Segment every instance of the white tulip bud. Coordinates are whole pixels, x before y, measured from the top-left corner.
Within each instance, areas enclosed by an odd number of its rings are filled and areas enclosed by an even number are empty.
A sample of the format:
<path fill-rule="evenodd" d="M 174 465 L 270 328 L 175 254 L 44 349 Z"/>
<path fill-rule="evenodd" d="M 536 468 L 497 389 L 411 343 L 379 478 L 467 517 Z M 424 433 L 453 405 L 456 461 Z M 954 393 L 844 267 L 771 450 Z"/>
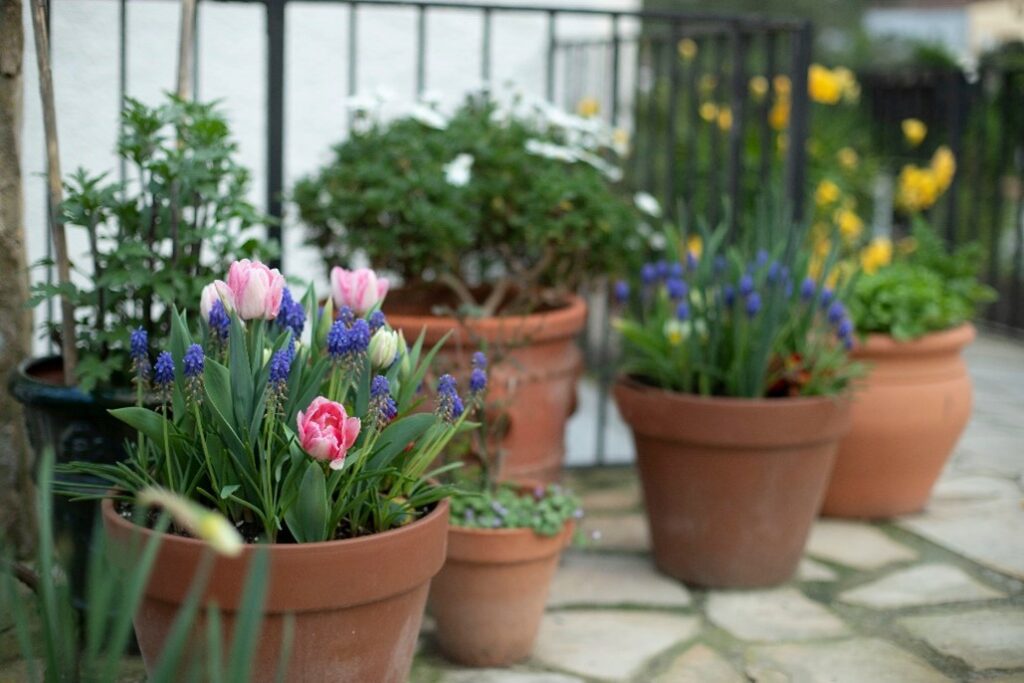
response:
<path fill-rule="evenodd" d="M 399 334 L 392 330 L 382 327 L 372 337 L 369 344 L 369 357 L 374 368 L 388 368 L 394 361 L 399 349 Z"/>

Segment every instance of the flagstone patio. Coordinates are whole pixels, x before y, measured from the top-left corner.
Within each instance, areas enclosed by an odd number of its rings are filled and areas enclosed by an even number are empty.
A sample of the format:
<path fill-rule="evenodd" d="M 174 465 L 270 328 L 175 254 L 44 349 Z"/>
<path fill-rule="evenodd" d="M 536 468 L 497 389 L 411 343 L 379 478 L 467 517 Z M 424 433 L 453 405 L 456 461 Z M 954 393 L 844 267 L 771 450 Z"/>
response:
<path fill-rule="evenodd" d="M 930 683 L 940 681 L 991 681 L 1024 683 L 1024 346 L 993 337 L 981 337 L 967 353 L 976 391 L 974 418 L 925 513 L 880 523 L 821 520 L 816 524 L 797 578 L 783 587 L 753 591 L 692 590 L 658 574 L 651 565 L 638 483 L 631 467 L 619 467 L 574 471 L 569 482 L 583 494 L 588 515 L 582 527 L 590 540 L 567 554 L 556 578 L 532 660 L 509 670 L 477 671 L 451 666 L 438 656 L 427 623 L 411 681 L 415 683 L 572 683 L 614 681 L 665 683 L 783 683 Z"/>

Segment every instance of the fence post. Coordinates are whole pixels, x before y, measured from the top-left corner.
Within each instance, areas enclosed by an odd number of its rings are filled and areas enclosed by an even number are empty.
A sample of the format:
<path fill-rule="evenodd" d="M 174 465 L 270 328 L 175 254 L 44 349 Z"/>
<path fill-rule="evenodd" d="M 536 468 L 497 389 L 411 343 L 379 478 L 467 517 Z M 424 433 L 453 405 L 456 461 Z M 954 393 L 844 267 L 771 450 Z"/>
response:
<path fill-rule="evenodd" d="M 285 0 L 266 0 L 267 18 L 268 57 L 267 62 L 267 102 L 268 109 L 267 132 L 267 160 L 266 210 L 272 221 L 268 227 L 268 239 L 278 244 L 281 250 L 280 256 L 273 265 L 280 266 L 284 256 L 284 247 L 282 240 L 283 147 L 284 107 Z"/>
<path fill-rule="evenodd" d="M 806 174 L 806 143 L 810 121 L 810 103 L 808 93 L 808 70 L 810 66 L 813 35 L 813 25 L 808 20 L 794 35 L 794 41 L 791 78 L 791 113 L 785 173 L 785 196 L 790 205 L 794 220 L 803 220 Z"/>

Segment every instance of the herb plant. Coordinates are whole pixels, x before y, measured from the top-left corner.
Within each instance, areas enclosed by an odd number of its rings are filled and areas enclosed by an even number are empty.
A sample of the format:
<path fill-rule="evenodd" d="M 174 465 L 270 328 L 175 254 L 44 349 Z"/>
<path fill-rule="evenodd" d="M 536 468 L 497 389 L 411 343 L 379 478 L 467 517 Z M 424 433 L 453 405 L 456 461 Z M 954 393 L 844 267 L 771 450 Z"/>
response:
<path fill-rule="evenodd" d="M 88 391 L 100 385 L 130 386 L 130 376 L 124 373 L 129 357 L 127 331 L 142 326 L 155 344 L 165 342 L 171 330 L 171 307 L 158 305 L 160 301 L 195 311 L 202 285 L 239 255 L 269 254 L 258 238 L 245 238 L 248 227 L 267 221 L 246 199 L 250 180 L 249 172 L 233 160 L 237 149 L 225 118 L 215 104 L 190 102 L 170 96 L 166 103 L 152 107 L 129 98 L 121 116 L 122 128 L 117 153 L 126 165 L 128 180 L 122 184 L 79 168 L 66 181 L 62 212 L 66 225 L 83 229 L 88 239 L 91 274 L 78 263 L 74 268 L 87 276 L 73 281 L 66 293 L 58 284 L 38 283 L 33 290 L 32 305 L 68 293 L 76 312 L 77 340 L 80 356 L 77 372 L 81 389 Z M 62 328 L 56 323 L 46 333 L 56 337 Z"/>
<path fill-rule="evenodd" d="M 319 310 L 312 290 L 299 302 L 292 297 L 278 271 L 245 260 L 232 264 L 226 282 L 214 282 L 203 292 L 205 323 L 200 336 L 192 336 L 184 314 L 173 310 L 169 350 L 162 351 L 152 364 L 140 330 L 132 335 L 138 343 L 133 364 L 138 384 L 151 388 L 161 404 L 155 410 L 139 405 L 110 412 L 140 432 L 127 461 L 113 465 L 75 464 L 70 469 L 96 476 L 108 483 L 78 492 L 99 497 L 112 487 L 118 499 L 131 500 L 145 487 L 158 486 L 222 512 L 252 542 L 315 542 L 382 532 L 415 521 L 448 493 L 447 487 L 431 484 L 429 468 L 456 432 L 469 427 L 463 402 L 450 375 L 439 378 L 435 412 L 414 412 L 421 399 L 418 392 L 437 348 L 424 352 L 422 337 L 409 349 L 375 306 L 359 318 L 349 306 L 340 307 L 336 321 L 332 302 Z M 467 399 L 472 406 L 478 397 L 473 392 Z"/>
<path fill-rule="evenodd" d="M 508 103 L 485 93 L 470 95 L 450 118 L 421 104 L 408 115 L 384 122 L 368 110 L 361 110 L 363 124 L 334 149 L 334 158 L 318 172 L 299 181 L 292 192 L 311 244 L 320 250 L 325 263 L 348 262 L 359 252 L 379 267 L 398 276 L 405 286 L 436 285 L 447 291 L 462 314 L 484 316 L 528 312 L 545 303 L 556 302 L 583 281 L 613 269 L 640 243 L 632 229 L 636 219 L 631 205 L 618 196 L 614 187 L 621 178 L 613 133 L 596 119 L 577 117 L 517 94 Z"/>
<path fill-rule="evenodd" d="M 850 307 L 858 332 L 887 334 L 900 341 L 915 339 L 929 333 L 953 328 L 970 321 L 981 306 L 996 299 L 995 291 L 979 281 L 979 273 L 984 262 L 980 244 L 963 245 L 950 252 L 924 220 L 918 217 L 914 223 L 909 250 L 904 249 L 893 262 L 872 273 L 861 275 L 852 290 Z"/>
<path fill-rule="evenodd" d="M 843 293 L 830 288 L 823 275 L 813 277 L 806 241 L 806 231 L 764 211 L 754 238 L 729 247 L 725 242 L 726 233 L 722 227 L 712 233 L 702 228 L 699 242 L 679 233 L 670 243 L 671 258 L 643 265 L 636 282 L 620 281 L 614 291 L 622 312 L 615 323 L 623 338 L 623 372 L 639 381 L 671 391 L 701 395 L 752 398 L 840 394 L 857 369 L 848 361 L 847 350 L 852 343 L 853 325 L 841 300 Z M 828 273 L 836 255 L 833 251 L 821 272 Z M 700 245 L 699 251 L 686 245 Z"/>

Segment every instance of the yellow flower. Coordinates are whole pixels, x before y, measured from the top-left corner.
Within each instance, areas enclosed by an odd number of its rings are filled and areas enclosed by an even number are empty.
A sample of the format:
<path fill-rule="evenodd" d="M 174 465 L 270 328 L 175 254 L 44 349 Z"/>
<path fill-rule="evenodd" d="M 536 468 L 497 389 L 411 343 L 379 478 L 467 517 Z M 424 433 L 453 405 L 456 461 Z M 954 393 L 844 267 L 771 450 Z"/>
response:
<path fill-rule="evenodd" d="M 855 150 L 850 147 L 842 147 L 837 153 L 837 159 L 841 167 L 847 170 L 853 170 L 859 165 L 859 156 Z"/>
<path fill-rule="evenodd" d="M 832 180 L 824 179 L 818 185 L 815 191 L 815 198 L 816 204 L 820 207 L 826 207 L 838 201 L 841 194 L 840 188 Z"/>
<path fill-rule="evenodd" d="M 699 259 L 702 253 L 703 246 L 702 239 L 699 235 L 691 235 L 687 241 L 687 251 L 695 257 Z"/>
<path fill-rule="evenodd" d="M 719 110 L 717 120 L 719 128 L 723 131 L 727 131 L 732 128 L 733 120 L 731 109 L 727 105 L 723 105 Z"/>
<path fill-rule="evenodd" d="M 664 333 L 670 344 L 674 346 L 680 345 L 685 338 L 687 330 L 682 322 L 674 318 L 667 321 L 664 326 Z"/>
<path fill-rule="evenodd" d="M 891 263 L 893 249 L 892 242 L 886 238 L 875 238 L 863 249 L 860 256 L 861 266 L 865 273 L 872 274 L 876 272 L 882 267 Z"/>
<path fill-rule="evenodd" d="M 820 64 L 812 64 L 808 73 L 808 91 L 813 101 L 824 104 L 833 105 L 839 102 L 843 93 L 841 80 L 831 71 Z"/>
<path fill-rule="evenodd" d="M 698 45 L 692 38 L 684 38 L 679 41 L 677 45 L 678 52 L 681 58 L 686 61 L 692 61 L 696 56 L 698 52 Z"/>
<path fill-rule="evenodd" d="M 853 72 L 848 68 L 840 66 L 833 69 L 832 74 L 839 82 L 842 93 L 842 99 L 847 102 L 855 103 L 859 100 L 860 92 L 860 87 Z"/>
<path fill-rule="evenodd" d="M 935 175 L 941 191 L 945 191 L 951 183 L 956 170 L 956 161 L 952 152 L 949 147 L 943 145 L 938 148 L 933 155 L 931 162 L 931 168 Z"/>
<path fill-rule="evenodd" d="M 915 118 L 906 118 L 901 123 L 902 131 L 905 139 L 911 147 L 917 147 L 925 138 L 928 130 L 926 124 L 920 120 Z"/>
<path fill-rule="evenodd" d="M 711 102 L 705 102 L 700 105 L 699 112 L 700 117 L 707 122 L 713 122 L 717 120 L 719 112 L 718 106 Z"/>
<path fill-rule="evenodd" d="M 848 241 L 852 242 L 858 239 L 863 232 L 864 222 L 856 212 L 848 208 L 844 208 L 837 211 L 835 215 L 835 221 L 839 229 L 840 234 Z"/>
<path fill-rule="evenodd" d="M 579 115 L 586 118 L 590 118 L 596 116 L 600 110 L 600 103 L 595 97 L 583 97 L 578 103 L 576 108 Z"/>
<path fill-rule="evenodd" d="M 914 165 L 905 165 L 899 174 L 896 200 L 898 205 L 904 210 L 912 212 L 920 211 L 931 207 L 937 200 L 941 192 L 939 179 L 936 173 L 930 168 L 921 168 Z"/>
<path fill-rule="evenodd" d="M 773 87 L 778 96 L 783 97 L 788 97 L 791 93 L 791 79 L 786 75 L 781 74 L 773 77 Z"/>
<path fill-rule="evenodd" d="M 769 113 L 769 122 L 773 129 L 780 131 L 784 130 L 788 125 L 790 113 L 790 103 L 788 98 L 777 98 Z"/>
<path fill-rule="evenodd" d="M 762 101 L 767 94 L 769 89 L 769 83 L 766 77 L 761 75 L 758 75 L 751 78 L 749 82 L 750 91 L 756 101 Z"/>

